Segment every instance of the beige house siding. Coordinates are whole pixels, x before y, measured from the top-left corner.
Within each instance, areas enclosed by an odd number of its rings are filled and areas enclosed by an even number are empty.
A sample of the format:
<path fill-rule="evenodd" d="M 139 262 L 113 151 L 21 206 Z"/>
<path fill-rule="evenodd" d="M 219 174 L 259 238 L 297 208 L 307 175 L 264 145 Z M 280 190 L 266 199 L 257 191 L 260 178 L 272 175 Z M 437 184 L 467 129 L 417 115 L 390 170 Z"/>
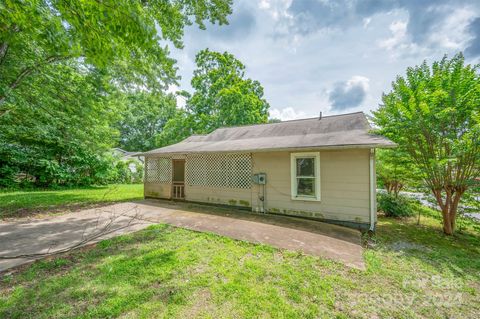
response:
<path fill-rule="evenodd" d="M 144 197 L 158 198 L 165 199 L 170 199 L 171 197 L 172 185 L 171 183 L 144 183 Z"/>
<path fill-rule="evenodd" d="M 219 204 L 237 206 L 247 207 L 251 207 L 252 194 L 251 189 L 223 188 L 208 187 L 198 186 L 193 186 L 186 184 L 185 187 L 185 200 L 195 202 L 202 202 L 214 204 Z"/>
<path fill-rule="evenodd" d="M 354 150 L 320 151 L 320 201 L 312 201 L 292 200 L 291 195 L 291 183 L 290 152 L 253 153 L 253 173 L 266 173 L 267 177 L 265 203 L 265 210 L 269 212 L 303 216 L 365 223 L 369 223 L 369 210 L 370 206 L 369 197 L 370 192 L 369 185 L 369 161 L 370 151 L 363 149 Z M 254 193 L 252 207 L 254 211 L 261 211 L 261 202 L 258 197 L 262 194 L 262 185 L 253 185 Z"/>
<path fill-rule="evenodd" d="M 264 207 L 267 212 L 360 223 L 369 223 L 370 213 L 370 170 L 369 166 L 370 154 L 370 149 L 348 149 L 344 150 L 320 150 L 320 201 L 295 200 L 291 198 L 291 152 L 266 152 L 252 153 L 252 173 L 266 173 L 267 181 L 265 188 L 265 200 Z M 263 194 L 262 185 L 252 184 L 251 189 L 245 189 L 196 186 L 189 185 L 185 183 L 185 201 L 200 202 L 248 207 L 257 212 L 261 212 L 263 208 L 260 198 Z M 162 184 L 145 183 L 145 197 L 171 198 L 171 184 L 166 183 Z M 304 152 L 317 152 L 314 150 L 307 150 Z"/>

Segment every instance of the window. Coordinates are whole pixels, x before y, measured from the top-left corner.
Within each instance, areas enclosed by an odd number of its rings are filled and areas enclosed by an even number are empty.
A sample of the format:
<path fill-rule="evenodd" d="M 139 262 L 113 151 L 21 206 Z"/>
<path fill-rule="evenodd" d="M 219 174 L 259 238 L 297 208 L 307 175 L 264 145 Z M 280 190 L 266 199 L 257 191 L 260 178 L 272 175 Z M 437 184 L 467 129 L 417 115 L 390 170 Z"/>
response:
<path fill-rule="evenodd" d="M 319 152 L 314 152 L 312 153 L 291 153 L 291 191 L 292 199 L 299 200 L 313 200 L 320 201 L 320 157 Z"/>

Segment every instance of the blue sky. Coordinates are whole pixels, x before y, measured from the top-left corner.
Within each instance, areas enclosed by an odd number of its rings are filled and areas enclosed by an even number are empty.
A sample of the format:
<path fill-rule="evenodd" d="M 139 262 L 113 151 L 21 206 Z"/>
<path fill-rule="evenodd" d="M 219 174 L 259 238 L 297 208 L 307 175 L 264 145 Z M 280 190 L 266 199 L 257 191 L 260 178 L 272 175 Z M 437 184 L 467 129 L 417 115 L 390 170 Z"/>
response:
<path fill-rule="evenodd" d="M 271 116 L 284 120 L 316 116 L 321 112 L 326 115 L 360 111 L 368 112 L 378 107 L 383 92 L 389 91 L 395 77 L 404 73 L 407 67 L 440 59 L 444 54 L 451 55 L 463 51 L 469 63 L 480 63 L 480 1 L 452 0 L 260 0 L 234 0 L 233 14 L 229 18 L 230 24 L 226 26 L 207 25 L 207 31 L 192 27 L 186 30 L 183 50 L 173 50 L 173 57 L 177 59 L 181 80 L 179 89 L 191 90 L 190 81 L 195 66 L 194 61 L 196 52 L 205 48 L 232 53 L 246 65 L 248 77 L 259 81 L 265 89 L 265 96 L 269 103 Z"/>

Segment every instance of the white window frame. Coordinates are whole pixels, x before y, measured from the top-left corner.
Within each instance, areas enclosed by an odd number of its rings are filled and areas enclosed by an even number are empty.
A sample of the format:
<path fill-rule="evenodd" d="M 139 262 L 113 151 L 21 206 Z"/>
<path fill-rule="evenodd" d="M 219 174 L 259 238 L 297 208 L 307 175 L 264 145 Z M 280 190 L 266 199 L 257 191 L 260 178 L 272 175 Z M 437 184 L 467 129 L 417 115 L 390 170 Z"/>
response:
<path fill-rule="evenodd" d="M 299 153 L 291 153 L 291 200 L 314 201 L 321 201 L 320 193 L 321 195 L 320 188 L 320 152 L 303 152 Z M 296 160 L 300 158 L 314 158 L 315 182 L 315 196 L 297 195 L 297 185 L 296 164 Z"/>

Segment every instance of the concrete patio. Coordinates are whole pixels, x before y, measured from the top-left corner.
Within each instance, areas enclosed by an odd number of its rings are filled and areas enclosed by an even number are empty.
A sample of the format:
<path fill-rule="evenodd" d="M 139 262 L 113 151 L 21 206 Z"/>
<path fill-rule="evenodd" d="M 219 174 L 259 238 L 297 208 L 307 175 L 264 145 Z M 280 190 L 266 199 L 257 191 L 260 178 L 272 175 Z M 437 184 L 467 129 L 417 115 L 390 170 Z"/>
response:
<path fill-rule="evenodd" d="M 323 257 L 342 262 L 348 266 L 360 269 L 365 269 L 362 253 L 360 232 L 347 228 L 304 219 L 283 216 L 254 214 L 244 211 L 178 202 L 154 200 L 142 200 L 144 201 L 122 203 L 43 219 L 23 220 L 0 223 L 0 272 L 42 257 L 42 255 L 97 242 L 104 239 L 139 230 L 152 224 L 163 223 L 196 231 L 209 232 L 249 242 L 265 244 L 284 249 L 300 251 L 306 254 Z"/>

